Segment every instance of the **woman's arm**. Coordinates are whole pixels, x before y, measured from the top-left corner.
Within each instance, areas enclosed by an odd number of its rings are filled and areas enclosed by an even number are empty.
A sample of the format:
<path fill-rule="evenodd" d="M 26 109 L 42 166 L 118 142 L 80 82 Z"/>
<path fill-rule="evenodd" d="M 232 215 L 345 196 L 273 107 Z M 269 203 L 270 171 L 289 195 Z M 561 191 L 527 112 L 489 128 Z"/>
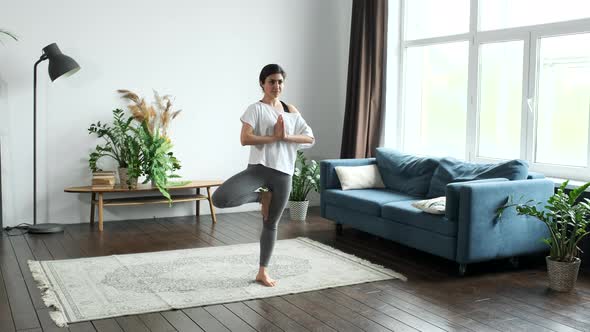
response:
<path fill-rule="evenodd" d="M 313 137 L 306 135 L 287 135 L 283 140 L 288 142 L 302 144 L 313 144 L 315 139 Z M 301 114 L 297 108 L 293 105 L 288 104 L 288 108 L 291 113 L 300 114 Z"/>
<path fill-rule="evenodd" d="M 310 144 L 314 142 L 314 138 L 306 135 L 287 135 L 284 139 L 284 141 L 293 143 L 306 144 Z"/>
<path fill-rule="evenodd" d="M 256 145 L 272 143 L 282 139 L 283 133 L 275 125 L 275 131 L 273 136 L 258 136 L 254 134 L 254 130 L 252 126 L 247 123 L 243 122 L 243 124 L 241 132 L 240 139 L 242 146 L 251 145 Z"/>

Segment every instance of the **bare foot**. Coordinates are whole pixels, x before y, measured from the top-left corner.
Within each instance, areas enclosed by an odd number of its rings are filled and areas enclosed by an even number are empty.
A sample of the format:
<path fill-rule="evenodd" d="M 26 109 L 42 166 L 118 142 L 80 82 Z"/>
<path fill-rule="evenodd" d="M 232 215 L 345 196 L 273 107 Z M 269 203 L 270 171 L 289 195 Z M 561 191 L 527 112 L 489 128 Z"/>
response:
<path fill-rule="evenodd" d="M 269 214 L 269 210 L 272 194 L 269 190 L 268 192 L 260 192 L 261 198 L 261 202 L 262 208 L 261 206 L 261 211 L 263 218 L 264 221 L 268 220 Z"/>
<path fill-rule="evenodd" d="M 265 286 L 270 287 L 274 287 L 277 283 L 277 281 L 269 277 L 269 276 L 266 272 L 262 272 L 260 271 L 257 275 L 255 280 Z"/>

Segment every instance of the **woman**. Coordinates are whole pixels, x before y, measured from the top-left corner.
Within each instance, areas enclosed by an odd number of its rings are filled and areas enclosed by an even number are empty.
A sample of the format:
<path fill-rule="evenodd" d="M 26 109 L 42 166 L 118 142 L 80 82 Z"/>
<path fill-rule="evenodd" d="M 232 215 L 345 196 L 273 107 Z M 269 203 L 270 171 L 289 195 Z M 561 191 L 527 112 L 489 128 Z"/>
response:
<path fill-rule="evenodd" d="M 263 227 L 260 240 L 260 261 L 259 270 L 255 280 L 271 288 L 277 284 L 268 274 L 267 269 L 277 236 L 277 226 L 288 200 L 291 189 L 291 177 L 294 171 L 297 149 L 304 147 L 311 147 L 315 142 L 312 130 L 293 105 L 288 105 L 279 100 L 286 76 L 285 72 L 278 64 L 269 64 L 262 69 L 259 78 L 259 82 L 264 94 L 261 100 L 249 106 L 241 117 L 242 125 L 240 140 L 243 146 L 250 145 L 250 155 L 247 169 L 233 176 L 222 184 L 214 193 L 212 199 L 215 206 L 222 208 L 233 207 L 252 202 L 260 202 L 262 206 Z M 261 187 L 269 191 L 258 192 Z"/>

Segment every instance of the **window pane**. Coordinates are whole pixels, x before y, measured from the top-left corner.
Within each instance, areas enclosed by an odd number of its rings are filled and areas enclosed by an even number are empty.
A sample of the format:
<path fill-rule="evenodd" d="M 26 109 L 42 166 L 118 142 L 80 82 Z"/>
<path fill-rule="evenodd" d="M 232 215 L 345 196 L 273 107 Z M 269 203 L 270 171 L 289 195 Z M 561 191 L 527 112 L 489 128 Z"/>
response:
<path fill-rule="evenodd" d="M 452 43 L 418 47 L 411 47 L 406 50 L 406 62 L 404 108 L 404 149 L 410 152 L 422 154 L 445 156 L 452 156 L 465 159 L 466 132 L 467 80 L 468 58 L 468 42 L 456 42 Z"/>
<path fill-rule="evenodd" d="M 512 41 L 482 45 L 480 49 L 480 64 L 479 141 L 478 156 L 505 159 L 512 159 L 520 157 L 520 138 L 522 106 L 522 82 L 524 41 Z"/>
<path fill-rule="evenodd" d="M 465 33 L 469 32 L 469 17 L 470 13 L 469 6 L 469 0 L 447 0 L 443 1 L 437 0 L 407 0 L 404 2 L 405 10 L 405 17 L 406 39 L 417 39 L 435 37 Z"/>
<path fill-rule="evenodd" d="M 586 166 L 588 162 L 588 128 L 590 104 L 590 33 L 576 35 L 542 38 L 540 40 L 538 108 L 536 151 L 536 161 L 542 163 L 576 166 Z"/>
<path fill-rule="evenodd" d="M 590 17 L 590 0 L 484 0 L 480 0 L 479 5 L 480 30 L 490 30 L 540 24 L 586 18 Z"/>

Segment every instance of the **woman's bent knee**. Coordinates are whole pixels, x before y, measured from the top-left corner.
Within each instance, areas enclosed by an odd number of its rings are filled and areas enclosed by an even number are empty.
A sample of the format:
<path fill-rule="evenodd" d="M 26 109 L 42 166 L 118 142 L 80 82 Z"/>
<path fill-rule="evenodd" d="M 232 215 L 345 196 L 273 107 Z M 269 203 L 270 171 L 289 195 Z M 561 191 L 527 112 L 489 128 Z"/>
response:
<path fill-rule="evenodd" d="M 212 195 L 211 199 L 214 206 L 219 208 L 223 208 L 227 206 L 227 201 L 219 190 L 216 190 Z"/>

